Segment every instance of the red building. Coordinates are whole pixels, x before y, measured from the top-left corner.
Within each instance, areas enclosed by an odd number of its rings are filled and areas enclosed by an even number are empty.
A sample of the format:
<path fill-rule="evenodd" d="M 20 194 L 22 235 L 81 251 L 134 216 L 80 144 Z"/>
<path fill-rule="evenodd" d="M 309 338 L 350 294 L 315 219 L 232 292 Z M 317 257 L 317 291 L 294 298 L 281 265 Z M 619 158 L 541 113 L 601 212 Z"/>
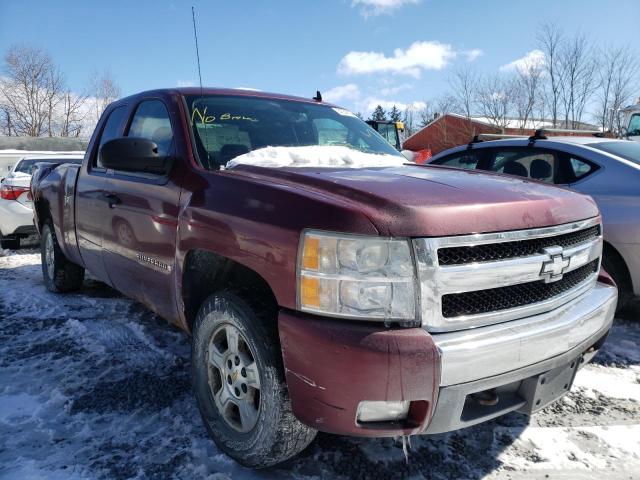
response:
<path fill-rule="evenodd" d="M 439 116 L 403 142 L 403 149 L 414 151 L 429 151 L 432 156 L 450 148 L 470 142 L 476 134 L 486 134 L 533 135 L 536 129 L 543 128 L 551 128 L 551 120 L 530 119 L 525 122 L 520 119 L 507 119 L 507 127 L 502 129 L 491 124 L 486 117 L 468 117 L 453 113 L 448 113 Z M 582 123 L 578 126 L 582 129 L 594 131 L 599 129 L 596 126 Z M 561 124 L 558 128 L 564 128 Z"/>

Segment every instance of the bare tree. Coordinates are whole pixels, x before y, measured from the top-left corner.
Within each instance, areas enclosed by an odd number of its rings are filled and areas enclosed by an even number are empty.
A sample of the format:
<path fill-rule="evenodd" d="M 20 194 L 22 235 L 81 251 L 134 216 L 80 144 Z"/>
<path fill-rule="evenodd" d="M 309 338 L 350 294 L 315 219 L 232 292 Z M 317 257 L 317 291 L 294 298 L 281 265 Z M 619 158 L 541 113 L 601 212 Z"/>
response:
<path fill-rule="evenodd" d="M 46 84 L 46 88 L 44 94 L 46 98 L 47 133 L 49 137 L 53 137 L 57 114 L 56 110 L 62 99 L 62 93 L 64 89 L 65 81 L 64 77 L 56 66 L 53 64 L 47 73 Z"/>
<path fill-rule="evenodd" d="M 639 70 L 639 63 L 628 47 L 604 48 L 600 53 L 601 62 L 599 72 L 599 83 L 597 95 L 597 109 L 595 115 L 601 128 L 606 131 L 614 132 L 618 134 L 621 126 L 620 124 L 619 111 L 629 100 L 633 94 Z"/>
<path fill-rule="evenodd" d="M 402 120 L 404 124 L 405 132 L 405 137 L 409 137 L 418 131 L 418 126 L 416 120 L 416 111 L 415 107 L 410 103 L 405 109 Z"/>
<path fill-rule="evenodd" d="M 79 137 L 82 131 L 83 123 L 86 117 L 87 113 L 86 105 L 88 96 L 75 94 L 68 90 L 62 95 L 62 109 L 61 116 L 60 135 L 64 137 Z"/>
<path fill-rule="evenodd" d="M 578 128 L 587 104 L 598 86 L 597 65 L 593 55 L 591 46 L 585 36 L 578 34 L 564 44 L 561 49 L 560 60 L 561 69 L 564 73 L 560 91 L 564 117 L 564 128 Z"/>
<path fill-rule="evenodd" d="M 528 124 L 536 111 L 544 108 L 541 104 L 541 97 L 540 93 L 542 81 L 543 67 L 540 63 L 534 60 L 530 60 L 517 69 L 513 83 L 513 90 L 512 90 L 514 110 L 518 119 L 519 127 L 522 133 L 525 129 L 529 128 Z"/>
<path fill-rule="evenodd" d="M 96 120 L 97 122 L 108 105 L 120 97 L 121 91 L 117 82 L 109 70 L 105 70 L 101 72 L 94 71 L 91 75 L 89 82 L 89 88 L 90 94 L 95 98 L 95 108 Z"/>
<path fill-rule="evenodd" d="M 3 98 L 3 109 L 9 118 L 14 134 L 19 135 L 38 136 L 47 132 L 51 98 L 51 89 L 58 86 L 52 84 L 52 80 L 56 79 L 56 68 L 49 54 L 37 48 L 24 45 L 16 45 L 9 48 L 5 56 L 5 76 L 0 83 L 0 93 Z"/>
<path fill-rule="evenodd" d="M 445 94 L 431 101 L 425 101 L 425 107 L 418 112 L 420 129 L 422 128 L 440 116 L 450 113 L 459 113 L 458 107 L 458 103 L 452 94 Z"/>
<path fill-rule="evenodd" d="M 546 97 L 545 102 L 551 116 L 553 127 L 557 127 L 560 110 L 560 102 L 563 79 L 563 74 L 560 62 L 561 52 L 563 39 L 562 32 L 556 24 L 552 23 L 546 23 L 541 26 L 540 32 L 537 37 L 538 48 L 543 52 L 544 58 L 543 69 L 548 78 L 548 89 L 545 93 Z"/>
<path fill-rule="evenodd" d="M 512 108 L 514 87 L 514 83 L 512 79 L 498 74 L 486 77 L 481 81 L 477 90 L 477 102 L 480 113 L 486 118 L 490 124 L 500 129 L 503 134 L 508 124 L 509 116 Z"/>

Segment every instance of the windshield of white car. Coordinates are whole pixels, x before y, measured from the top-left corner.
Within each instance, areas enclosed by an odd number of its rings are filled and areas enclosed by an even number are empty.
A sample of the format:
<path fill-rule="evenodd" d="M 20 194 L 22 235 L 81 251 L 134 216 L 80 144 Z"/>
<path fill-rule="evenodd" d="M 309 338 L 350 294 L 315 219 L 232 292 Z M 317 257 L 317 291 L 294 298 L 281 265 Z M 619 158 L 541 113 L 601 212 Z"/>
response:
<path fill-rule="evenodd" d="M 589 144 L 590 147 L 607 152 L 640 165 L 640 142 L 628 141 L 614 141 L 612 142 L 601 142 Z"/>
<path fill-rule="evenodd" d="M 236 157 L 267 147 L 341 146 L 369 154 L 390 155 L 404 159 L 397 151 L 374 130 L 354 114 L 343 109 L 315 103 L 255 97 L 204 95 L 206 96 L 190 95 L 185 97 L 195 144 L 201 164 L 207 169 L 217 169 Z"/>

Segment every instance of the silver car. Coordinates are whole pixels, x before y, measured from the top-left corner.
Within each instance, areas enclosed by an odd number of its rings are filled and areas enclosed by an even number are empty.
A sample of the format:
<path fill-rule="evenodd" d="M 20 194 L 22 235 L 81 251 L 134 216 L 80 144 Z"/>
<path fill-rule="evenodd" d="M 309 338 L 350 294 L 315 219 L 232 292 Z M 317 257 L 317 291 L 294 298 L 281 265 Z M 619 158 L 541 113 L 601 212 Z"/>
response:
<path fill-rule="evenodd" d="M 621 310 L 634 295 L 640 295 L 640 143 L 631 141 L 592 137 L 545 137 L 541 134 L 528 138 L 524 137 L 474 142 L 442 152 L 431 159 L 430 164 L 469 169 L 487 170 L 557 184 L 592 196 L 600 208 L 603 219 L 605 243 L 604 247 L 603 266 L 616 282 L 620 293 L 618 306 Z"/>

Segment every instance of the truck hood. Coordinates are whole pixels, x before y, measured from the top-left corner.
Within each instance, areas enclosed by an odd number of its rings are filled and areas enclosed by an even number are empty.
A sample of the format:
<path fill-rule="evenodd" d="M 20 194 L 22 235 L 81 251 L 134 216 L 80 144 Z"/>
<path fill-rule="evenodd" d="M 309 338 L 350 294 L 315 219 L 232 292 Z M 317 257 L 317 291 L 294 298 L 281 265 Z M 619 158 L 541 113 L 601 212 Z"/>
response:
<path fill-rule="evenodd" d="M 590 197 L 565 189 L 531 181 L 495 174 L 432 166 L 405 166 L 385 168 L 336 169 L 330 168 L 266 168 L 247 165 L 239 165 L 233 169 L 234 173 L 282 185 L 289 189 L 297 189 L 326 198 L 333 196 L 352 203 L 366 215 L 382 235 L 397 236 L 444 236 L 525 229 L 562 224 L 597 216 L 598 208 Z"/>

